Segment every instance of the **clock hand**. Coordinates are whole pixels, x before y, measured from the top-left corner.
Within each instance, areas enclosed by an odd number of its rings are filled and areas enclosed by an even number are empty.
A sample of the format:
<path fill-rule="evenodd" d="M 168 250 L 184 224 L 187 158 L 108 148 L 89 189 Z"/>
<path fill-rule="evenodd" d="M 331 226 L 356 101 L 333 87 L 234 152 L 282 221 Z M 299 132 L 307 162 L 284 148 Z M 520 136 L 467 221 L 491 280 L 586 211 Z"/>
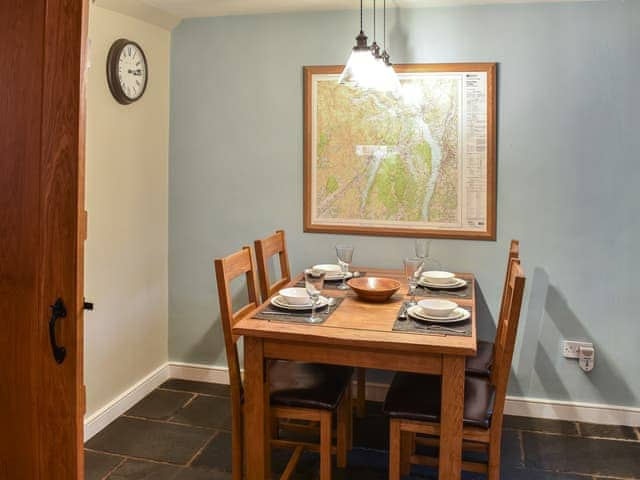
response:
<path fill-rule="evenodd" d="M 136 70 L 132 70 L 130 69 L 129 68 L 128 73 L 131 74 L 138 76 L 141 76 L 142 74 L 142 73 L 140 69 Z"/>

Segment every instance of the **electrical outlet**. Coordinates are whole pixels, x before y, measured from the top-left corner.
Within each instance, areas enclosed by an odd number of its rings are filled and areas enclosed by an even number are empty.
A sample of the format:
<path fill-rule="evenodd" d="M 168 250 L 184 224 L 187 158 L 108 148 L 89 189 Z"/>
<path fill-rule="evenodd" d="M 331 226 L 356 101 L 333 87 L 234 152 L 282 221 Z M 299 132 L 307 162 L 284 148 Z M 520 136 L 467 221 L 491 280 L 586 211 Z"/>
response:
<path fill-rule="evenodd" d="M 564 340 L 562 343 L 562 353 L 565 358 L 573 358 L 577 359 L 580 355 L 580 347 L 593 348 L 593 344 L 589 342 L 585 342 L 569 340 Z"/>

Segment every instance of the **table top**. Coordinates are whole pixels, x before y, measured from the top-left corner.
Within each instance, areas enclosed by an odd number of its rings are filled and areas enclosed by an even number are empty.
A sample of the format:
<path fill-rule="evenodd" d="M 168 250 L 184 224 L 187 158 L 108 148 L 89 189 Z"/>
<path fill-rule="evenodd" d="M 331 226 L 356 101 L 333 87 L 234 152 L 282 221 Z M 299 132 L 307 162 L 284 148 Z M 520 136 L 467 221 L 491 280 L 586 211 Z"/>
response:
<path fill-rule="evenodd" d="M 434 353 L 464 355 L 475 355 L 477 346 L 475 279 L 473 275 L 468 273 L 458 273 L 457 276 L 471 282 L 472 299 L 454 299 L 462 307 L 471 307 L 472 335 L 468 337 L 449 335 L 434 335 L 399 332 L 393 332 L 393 326 L 402 303 L 407 299 L 408 283 L 402 272 L 398 270 L 363 268 L 354 268 L 355 271 L 366 271 L 367 276 L 374 276 L 392 278 L 401 282 L 401 289 L 386 303 L 372 303 L 359 300 L 353 291 L 332 289 L 323 291 L 324 296 L 345 297 L 343 301 L 323 324 L 310 324 L 275 321 L 254 318 L 253 316 L 267 306 L 267 301 L 251 314 L 237 322 L 233 328 L 233 335 L 258 337 L 286 341 L 314 343 L 330 343 L 334 345 L 343 345 L 353 348 L 378 348 L 391 350 L 420 351 Z M 290 284 L 295 284 L 302 278 L 300 273 Z M 444 296 L 441 298 L 452 299 Z"/>

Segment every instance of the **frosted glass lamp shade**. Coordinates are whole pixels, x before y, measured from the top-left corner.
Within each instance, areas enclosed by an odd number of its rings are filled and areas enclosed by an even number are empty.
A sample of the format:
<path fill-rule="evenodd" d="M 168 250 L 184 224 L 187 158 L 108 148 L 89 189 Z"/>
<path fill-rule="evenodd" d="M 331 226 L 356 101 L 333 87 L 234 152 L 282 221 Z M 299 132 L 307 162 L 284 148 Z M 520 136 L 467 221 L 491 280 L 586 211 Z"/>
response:
<path fill-rule="evenodd" d="M 380 73 L 378 62 L 371 53 L 370 48 L 362 49 L 358 47 L 354 47 L 346 66 L 338 82 L 342 84 L 354 85 L 365 88 L 370 88 L 374 87 L 376 80 Z"/>

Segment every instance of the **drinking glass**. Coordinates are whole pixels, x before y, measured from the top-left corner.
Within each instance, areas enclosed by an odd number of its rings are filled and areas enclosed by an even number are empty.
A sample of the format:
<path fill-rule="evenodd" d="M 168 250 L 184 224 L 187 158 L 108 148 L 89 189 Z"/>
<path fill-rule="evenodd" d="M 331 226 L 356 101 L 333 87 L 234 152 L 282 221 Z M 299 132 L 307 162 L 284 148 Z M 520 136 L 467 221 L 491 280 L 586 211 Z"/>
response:
<path fill-rule="evenodd" d="M 326 273 L 324 272 L 313 272 L 311 268 L 304 271 L 305 281 L 305 287 L 308 294 L 311 299 L 312 305 L 311 317 L 307 320 L 311 323 L 319 323 L 323 321 L 322 316 L 316 316 L 316 308 L 322 290 L 324 285 L 324 281 Z"/>
<path fill-rule="evenodd" d="M 346 283 L 346 277 L 349 271 L 349 266 L 352 262 L 354 247 L 349 245 L 336 245 L 336 252 L 339 264 L 341 268 L 343 278 L 342 279 L 342 283 L 336 287 L 341 290 L 345 290 L 350 289 Z"/>
<path fill-rule="evenodd" d="M 430 239 L 415 239 L 415 253 L 416 257 L 423 260 L 429 256 L 431 241 Z"/>
<path fill-rule="evenodd" d="M 409 284 L 409 293 L 411 296 L 410 305 L 416 305 L 415 294 L 418 281 L 423 263 L 423 260 L 420 258 L 405 258 L 403 262 L 404 262 L 404 272 Z"/>

